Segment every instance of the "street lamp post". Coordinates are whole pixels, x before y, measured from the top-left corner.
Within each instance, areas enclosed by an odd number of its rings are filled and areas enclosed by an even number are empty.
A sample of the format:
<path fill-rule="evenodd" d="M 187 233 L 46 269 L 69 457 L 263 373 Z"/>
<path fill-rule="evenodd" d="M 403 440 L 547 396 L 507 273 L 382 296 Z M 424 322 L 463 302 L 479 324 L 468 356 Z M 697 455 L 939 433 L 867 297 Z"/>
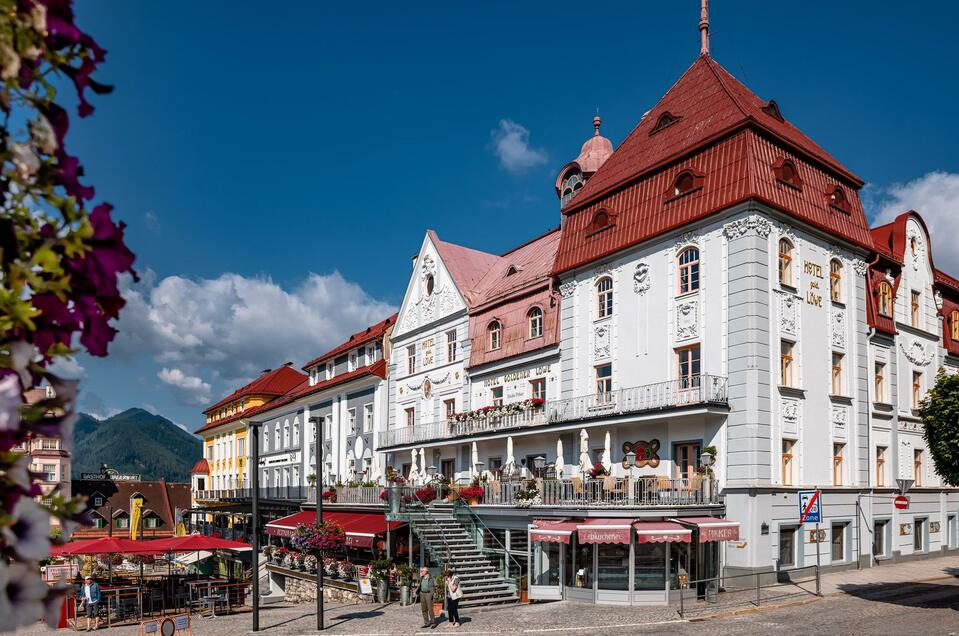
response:
<path fill-rule="evenodd" d="M 248 438 L 250 438 L 251 464 L 250 469 L 251 505 L 252 525 L 251 523 L 252 543 L 253 578 L 252 585 L 252 610 L 253 631 L 259 631 L 259 604 L 260 600 L 259 579 L 259 560 L 260 556 L 259 537 L 259 423 L 249 421 L 248 428 Z"/>
<path fill-rule="evenodd" d="M 323 504 L 323 472 L 320 460 L 320 442 L 323 437 L 321 433 L 322 417 L 311 417 L 310 421 L 314 424 L 314 450 L 317 480 L 317 497 L 316 522 L 317 526 L 322 526 Z M 316 595 L 317 629 L 321 631 L 325 629 L 324 622 L 323 566 L 321 554 L 317 564 L 316 573 Z"/>

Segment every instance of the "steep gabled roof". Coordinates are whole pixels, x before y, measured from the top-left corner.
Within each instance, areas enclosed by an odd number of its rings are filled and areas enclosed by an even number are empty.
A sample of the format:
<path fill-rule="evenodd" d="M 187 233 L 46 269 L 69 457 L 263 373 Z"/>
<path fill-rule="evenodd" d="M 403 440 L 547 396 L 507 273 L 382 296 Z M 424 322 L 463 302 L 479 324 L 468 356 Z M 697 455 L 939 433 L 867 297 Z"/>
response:
<path fill-rule="evenodd" d="M 450 275 L 469 306 L 473 305 L 475 301 L 476 291 L 481 280 L 497 263 L 500 257 L 487 253 L 440 240 L 432 229 L 428 233 Z"/>
<path fill-rule="evenodd" d="M 348 340 L 329 351 L 315 358 L 302 367 L 304 371 L 320 363 L 335 357 L 342 353 L 365 344 L 375 341 L 383 337 L 388 328 L 396 323 L 397 314 L 395 313 L 385 319 L 350 336 Z"/>
<path fill-rule="evenodd" d="M 305 375 L 289 366 L 284 366 L 264 373 L 248 384 L 235 391 L 203 411 L 204 415 L 214 410 L 245 396 L 259 395 L 275 397 L 284 394 L 305 379 Z"/>
<path fill-rule="evenodd" d="M 480 306 L 516 292 L 531 284 L 546 283 L 549 276 L 561 236 L 560 228 L 554 228 L 542 235 L 502 255 L 481 280 L 476 289 L 475 305 Z M 511 270 L 516 273 L 508 274 Z"/>

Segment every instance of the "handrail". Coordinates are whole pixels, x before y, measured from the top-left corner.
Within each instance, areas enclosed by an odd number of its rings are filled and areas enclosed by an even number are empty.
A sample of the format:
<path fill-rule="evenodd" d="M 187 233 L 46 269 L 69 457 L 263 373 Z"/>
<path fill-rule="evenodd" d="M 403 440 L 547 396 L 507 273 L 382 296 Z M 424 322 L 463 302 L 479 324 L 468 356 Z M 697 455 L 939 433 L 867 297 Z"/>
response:
<path fill-rule="evenodd" d="M 461 517 L 466 517 L 465 523 L 469 525 L 474 537 L 474 541 L 483 552 L 487 551 L 504 554 L 507 561 L 503 578 L 509 582 L 514 578 L 510 576 L 510 567 L 508 561 L 512 560 L 519 574 L 514 584 L 519 589 L 519 580 L 522 576 L 523 568 L 519 562 L 502 543 L 480 517 L 476 513 L 469 504 L 458 498 L 453 503 L 454 516 Z M 486 548 L 485 536 L 490 536 L 499 547 L 499 551 L 493 548 Z"/>
<path fill-rule="evenodd" d="M 447 541 L 446 536 L 430 512 L 427 505 L 414 497 L 412 501 L 408 504 L 422 511 L 432 527 L 440 537 L 442 539 L 445 552 L 445 557 L 437 558 L 441 567 L 444 571 L 448 569 L 450 559 L 452 555 L 451 549 Z M 436 559 L 437 556 L 429 541 L 425 541 L 427 548 Z M 416 530 L 417 522 L 411 515 L 410 522 Z M 424 542 L 421 536 L 421 543 Z"/>

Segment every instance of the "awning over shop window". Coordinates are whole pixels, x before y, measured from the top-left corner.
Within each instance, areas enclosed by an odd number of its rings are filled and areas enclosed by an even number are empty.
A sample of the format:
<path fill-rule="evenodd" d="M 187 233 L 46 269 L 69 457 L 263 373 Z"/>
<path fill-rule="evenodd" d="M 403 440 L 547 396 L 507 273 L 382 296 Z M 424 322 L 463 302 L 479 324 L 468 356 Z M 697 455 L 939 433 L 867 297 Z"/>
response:
<path fill-rule="evenodd" d="M 631 519 L 588 519 L 577 524 L 578 540 L 580 544 L 600 543 L 619 544 L 630 544 L 630 533 Z"/>
<path fill-rule="evenodd" d="M 568 544 L 572 533 L 576 530 L 580 522 L 564 520 L 552 520 L 534 519 L 535 528 L 530 530 L 530 541 L 535 541 L 561 543 Z"/>
<path fill-rule="evenodd" d="M 677 523 L 670 521 L 640 521 L 633 524 L 637 533 L 638 543 L 666 543 L 679 542 L 690 543 L 692 531 Z"/>
<path fill-rule="evenodd" d="M 383 513 L 361 512 L 324 512 L 323 517 L 324 521 L 334 521 L 344 529 L 345 535 L 345 545 L 352 547 L 373 547 L 375 536 L 385 534 L 387 529 L 394 530 L 406 525 L 401 522 L 387 522 Z M 299 525 L 314 523 L 316 519 L 316 513 L 312 511 L 303 511 L 271 522 L 266 527 L 266 533 L 272 536 L 283 537 L 291 537 Z"/>
<path fill-rule="evenodd" d="M 699 542 L 702 543 L 713 541 L 739 541 L 739 530 L 740 526 L 739 522 L 711 517 L 692 517 L 690 518 L 678 518 L 671 520 L 687 526 L 699 528 Z"/>

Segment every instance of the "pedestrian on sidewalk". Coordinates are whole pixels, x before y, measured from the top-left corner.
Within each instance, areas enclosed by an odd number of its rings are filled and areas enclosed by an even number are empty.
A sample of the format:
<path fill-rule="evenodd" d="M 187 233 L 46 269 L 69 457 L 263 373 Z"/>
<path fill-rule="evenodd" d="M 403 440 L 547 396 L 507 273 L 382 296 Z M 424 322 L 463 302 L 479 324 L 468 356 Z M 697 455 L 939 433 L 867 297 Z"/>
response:
<path fill-rule="evenodd" d="M 460 584 L 460 579 L 452 569 L 445 571 L 445 584 L 447 612 L 450 626 L 457 628 L 461 626 L 460 618 L 458 610 L 459 601 L 463 594 Z"/>
<path fill-rule="evenodd" d="M 433 609 L 433 596 L 435 589 L 435 583 L 427 567 L 421 567 L 418 584 L 421 608 L 424 624 L 421 626 L 424 628 L 428 627 L 432 629 L 436 627 L 436 618 Z"/>
<path fill-rule="evenodd" d="M 84 577 L 84 584 L 81 590 L 81 596 L 84 607 L 86 618 L 86 631 L 91 631 L 90 624 L 92 617 L 94 622 L 94 630 L 99 630 L 99 606 L 101 599 L 101 593 L 100 586 L 90 574 Z"/>

